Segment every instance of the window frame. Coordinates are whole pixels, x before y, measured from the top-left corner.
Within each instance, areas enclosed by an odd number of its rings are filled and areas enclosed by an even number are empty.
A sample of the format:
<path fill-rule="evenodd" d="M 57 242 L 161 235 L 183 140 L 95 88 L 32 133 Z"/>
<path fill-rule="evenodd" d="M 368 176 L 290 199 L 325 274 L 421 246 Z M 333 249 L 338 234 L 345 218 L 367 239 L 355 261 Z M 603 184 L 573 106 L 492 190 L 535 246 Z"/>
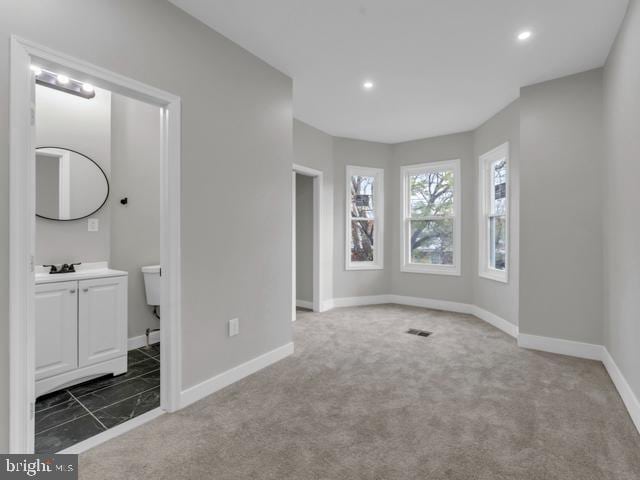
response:
<path fill-rule="evenodd" d="M 507 284 L 509 280 L 510 256 L 510 211 L 511 197 L 510 174 L 510 153 L 509 142 L 506 142 L 479 157 L 478 187 L 479 197 L 478 226 L 478 275 L 483 278 Z M 489 223 L 492 217 L 502 216 L 491 213 L 491 188 L 490 184 L 493 180 L 490 170 L 492 165 L 501 160 L 505 160 L 506 166 L 506 201 L 504 217 L 505 221 L 505 270 L 500 270 L 490 267 L 491 249 L 489 236 L 490 232 Z"/>
<path fill-rule="evenodd" d="M 380 168 L 346 165 L 345 187 L 345 270 L 349 271 L 368 270 L 382 270 L 384 267 L 384 169 Z M 373 219 L 361 219 L 364 220 L 374 220 L 374 226 L 373 261 L 355 262 L 351 260 L 351 222 L 358 219 L 351 218 L 351 178 L 354 176 L 367 176 L 374 177 L 373 193 L 374 201 L 373 210 L 374 214 Z"/>
<path fill-rule="evenodd" d="M 462 251 L 461 247 L 462 221 L 462 181 L 460 159 L 442 161 L 403 166 L 400 173 L 401 188 L 400 207 L 401 231 L 400 240 L 401 249 L 400 272 L 440 275 L 461 276 Z M 453 215 L 428 217 L 420 218 L 427 220 L 453 218 L 453 265 L 445 265 L 418 264 L 411 262 L 411 249 L 408 243 L 410 238 L 410 222 L 416 218 L 410 216 L 410 194 L 409 175 L 424 174 L 444 170 L 452 170 L 454 175 L 453 210 Z"/>

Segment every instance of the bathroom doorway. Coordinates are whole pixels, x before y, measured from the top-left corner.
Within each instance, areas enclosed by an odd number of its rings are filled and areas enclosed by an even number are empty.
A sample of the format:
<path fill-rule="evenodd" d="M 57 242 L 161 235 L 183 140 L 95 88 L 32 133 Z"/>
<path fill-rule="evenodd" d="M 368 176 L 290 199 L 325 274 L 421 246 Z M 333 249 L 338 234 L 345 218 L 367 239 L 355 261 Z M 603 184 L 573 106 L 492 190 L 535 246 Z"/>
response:
<path fill-rule="evenodd" d="M 116 436 L 164 412 L 179 409 L 180 383 L 180 260 L 179 99 L 172 95 L 22 39 L 12 38 L 11 61 L 11 281 L 10 306 L 11 360 L 10 447 L 12 452 L 33 453 L 78 452 Z"/>
<path fill-rule="evenodd" d="M 323 186 L 323 175 L 321 171 L 294 164 L 292 174 L 292 321 L 296 320 L 298 311 L 322 311 L 322 290 L 321 235 L 321 194 Z"/>

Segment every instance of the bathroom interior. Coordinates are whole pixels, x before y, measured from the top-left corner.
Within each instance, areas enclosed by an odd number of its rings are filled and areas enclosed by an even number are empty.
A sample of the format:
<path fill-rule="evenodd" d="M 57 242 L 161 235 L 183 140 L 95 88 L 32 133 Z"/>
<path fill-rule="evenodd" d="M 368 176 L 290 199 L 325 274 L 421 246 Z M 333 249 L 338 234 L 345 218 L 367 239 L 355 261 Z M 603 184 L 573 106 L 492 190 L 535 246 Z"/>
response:
<path fill-rule="evenodd" d="M 45 453 L 60 451 L 160 406 L 160 184 L 160 108 L 74 79 L 61 73 L 32 65 L 36 79 L 35 104 L 36 183 L 35 333 L 35 451 Z"/>

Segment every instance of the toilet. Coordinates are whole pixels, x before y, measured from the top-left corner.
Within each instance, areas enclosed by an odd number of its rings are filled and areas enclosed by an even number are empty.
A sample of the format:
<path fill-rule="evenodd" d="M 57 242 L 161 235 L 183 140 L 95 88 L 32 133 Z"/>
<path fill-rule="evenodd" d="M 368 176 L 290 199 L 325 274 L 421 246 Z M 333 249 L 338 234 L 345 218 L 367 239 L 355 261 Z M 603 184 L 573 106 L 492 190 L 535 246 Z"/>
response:
<path fill-rule="evenodd" d="M 144 280 L 147 304 L 155 307 L 160 306 L 161 291 L 160 282 L 161 265 L 154 265 L 152 266 L 143 266 L 141 269 L 143 274 Z"/>
<path fill-rule="evenodd" d="M 161 265 L 153 265 L 151 266 L 143 266 L 141 269 L 144 279 L 146 298 L 147 304 L 153 308 L 153 315 L 160 321 L 160 315 L 158 311 L 161 301 L 161 283 L 160 279 L 161 275 Z M 150 333 L 161 330 L 158 328 L 152 329 L 147 327 L 145 334 L 146 336 L 146 347 L 149 348 L 150 342 Z"/>

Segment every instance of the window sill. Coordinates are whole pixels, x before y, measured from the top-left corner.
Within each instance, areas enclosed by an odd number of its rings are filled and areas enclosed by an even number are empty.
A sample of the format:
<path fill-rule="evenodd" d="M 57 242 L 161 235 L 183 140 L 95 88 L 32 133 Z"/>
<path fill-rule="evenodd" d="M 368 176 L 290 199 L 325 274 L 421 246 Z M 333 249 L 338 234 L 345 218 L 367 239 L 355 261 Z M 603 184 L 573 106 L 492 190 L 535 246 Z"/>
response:
<path fill-rule="evenodd" d="M 357 271 L 378 270 L 382 270 L 384 269 L 383 265 L 373 264 L 366 264 L 360 265 L 354 264 L 350 264 L 346 266 L 345 270 L 348 271 Z"/>
<path fill-rule="evenodd" d="M 486 279 L 495 281 L 501 283 L 508 284 L 508 274 L 505 272 L 497 272 L 484 271 L 479 273 L 479 277 Z"/>
<path fill-rule="evenodd" d="M 457 276 L 461 276 L 461 272 L 459 266 L 426 266 L 411 264 L 406 264 L 401 266 L 400 271 L 404 273 L 413 273 L 435 275 Z"/>

